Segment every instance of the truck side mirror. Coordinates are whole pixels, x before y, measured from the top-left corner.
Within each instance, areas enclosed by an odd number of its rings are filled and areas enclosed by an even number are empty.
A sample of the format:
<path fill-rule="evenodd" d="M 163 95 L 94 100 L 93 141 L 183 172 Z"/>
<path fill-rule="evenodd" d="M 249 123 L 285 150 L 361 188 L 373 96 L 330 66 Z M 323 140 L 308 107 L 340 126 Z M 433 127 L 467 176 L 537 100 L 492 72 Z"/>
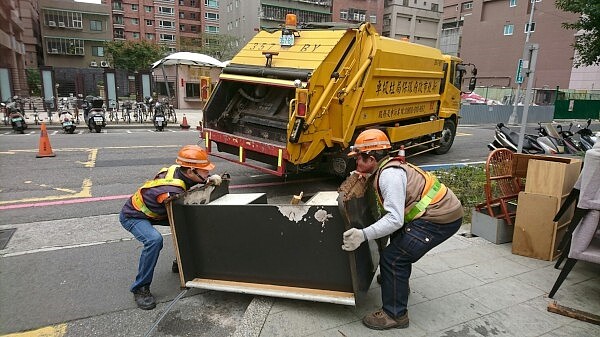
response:
<path fill-rule="evenodd" d="M 475 89 L 477 80 L 476 77 L 471 77 L 469 81 L 469 85 L 468 88 L 470 92 L 473 92 Z"/>

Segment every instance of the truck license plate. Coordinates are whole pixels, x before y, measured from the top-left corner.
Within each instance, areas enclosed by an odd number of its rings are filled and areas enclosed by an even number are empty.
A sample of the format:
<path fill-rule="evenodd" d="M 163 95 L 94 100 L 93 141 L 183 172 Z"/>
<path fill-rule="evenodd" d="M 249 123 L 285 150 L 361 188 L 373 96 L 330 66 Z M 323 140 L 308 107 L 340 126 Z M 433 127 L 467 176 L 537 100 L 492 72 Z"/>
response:
<path fill-rule="evenodd" d="M 93 117 L 93 120 L 96 122 L 103 122 L 103 118 L 101 117 Z"/>
<path fill-rule="evenodd" d="M 293 46 L 294 44 L 294 35 L 282 35 L 280 38 L 280 45 L 283 46 Z"/>
<path fill-rule="evenodd" d="M 63 125 L 66 126 L 71 126 L 72 124 L 72 122 L 64 122 Z"/>
<path fill-rule="evenodd" d="M 164 121 L 164 117 L 160 116 L 157 116 L 156 119 L 158 121 Z"/>
<path fill-rule="evenodd" d="M 19 122 L 22 120 L 19 118 L 12 118 L 11 121 L 14 122 Z"/>

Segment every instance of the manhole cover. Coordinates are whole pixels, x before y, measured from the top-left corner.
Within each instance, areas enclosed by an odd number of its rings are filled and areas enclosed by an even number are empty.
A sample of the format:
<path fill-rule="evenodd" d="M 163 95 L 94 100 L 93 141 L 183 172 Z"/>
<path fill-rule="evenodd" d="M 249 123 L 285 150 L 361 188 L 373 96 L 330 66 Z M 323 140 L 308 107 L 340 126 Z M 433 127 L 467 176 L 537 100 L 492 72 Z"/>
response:
<path fill-rule="evenodd" d="M 0 250 L 4 249 L 10 240 L 13 234 L 16 230 L 16 228 L 12 228 L 10 229 L 4 229 L 0 230 Z"/>

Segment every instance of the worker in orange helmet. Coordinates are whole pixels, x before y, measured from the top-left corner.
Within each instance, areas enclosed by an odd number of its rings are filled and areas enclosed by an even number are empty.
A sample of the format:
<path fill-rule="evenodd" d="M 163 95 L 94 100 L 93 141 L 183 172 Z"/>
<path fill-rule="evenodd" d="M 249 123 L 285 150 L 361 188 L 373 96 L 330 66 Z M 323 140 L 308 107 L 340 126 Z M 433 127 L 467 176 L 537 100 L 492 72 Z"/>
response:
<path fill-rule="evenodd" d="M 179 150 L 175 165 L 160 170 L 153 180 L 149 180 L 132 195 L 127 201 L 120 212 L 119 219 L 123 227 L 132 234 L 144 245 L 140 257 L 137 275 L 129 290 L 134 294 L 134 299 L 138 307 L 145 310 L 150 310 L 156 307 L 155 299 L 149 290 L 155 268 L 163 245 L 163 239 L 161 233 L 155 229 L 152 225 L 168 225 L 165 202 L 169 197 L 182 193 L 199 184 L 209 184 L 220 185 L 222 178 L 218 175 L 209 175 L 215 166 L 209 161 L 207 152 L 198 145 L 187 145 Z"/>
<path fill-rule="evenodd" d="M 380 252 L 380 263 L 382 308 L 363 317 L 363 324 L 372 329 L 405 328 L 409 326 L 407 303 L 410 291 L 409 282 L 412 265 L 433 248 L 446 240 L 456 233 L 462 224 L 463 210 L 461 203 L 452 191 L 445 186 L 432 174 L 405 162 L 403 154 L 396 157 L 390 157 L 391 144 L 384 131 L 376 129 L 368 129 L 359 134 L 348 156 L 356 157 L 356 173 L 367 178 L 366 201 L 376 221 L 364 229 L 352 228 L 343 233 L 343 249 L 347 251 L 355 251 L 364 241 L 390 237 L 389 244 Z"/>

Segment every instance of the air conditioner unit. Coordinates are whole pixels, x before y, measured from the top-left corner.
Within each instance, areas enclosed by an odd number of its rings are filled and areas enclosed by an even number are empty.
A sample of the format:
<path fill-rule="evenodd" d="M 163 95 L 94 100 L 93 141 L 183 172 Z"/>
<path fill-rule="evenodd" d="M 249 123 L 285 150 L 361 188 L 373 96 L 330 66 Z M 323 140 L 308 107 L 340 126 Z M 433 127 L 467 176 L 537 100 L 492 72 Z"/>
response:
<path fill-rule="evenodd" d="M 64 28 L 65 27 L 65 23 L 64 22 L 60 22 L 59 21 L 58 26 Z"/>
<path fill-rule="evenodd" d="M 55 21 L 49 21 L 48 24 L 48 26 L 52 27 L 56 27 L 56 25 Z"/>
<path fill-rule="evenodd" d="M 98 66 L 97 62 L 93 61 L 90 63 L 90 67 L 98 67 Z"/>
<path fill-rule="evenodd" d="M 101 61 L 100 64 L 100 66 L 105 68 L 109 67 L 109 65 L 108 61 Z"/>

